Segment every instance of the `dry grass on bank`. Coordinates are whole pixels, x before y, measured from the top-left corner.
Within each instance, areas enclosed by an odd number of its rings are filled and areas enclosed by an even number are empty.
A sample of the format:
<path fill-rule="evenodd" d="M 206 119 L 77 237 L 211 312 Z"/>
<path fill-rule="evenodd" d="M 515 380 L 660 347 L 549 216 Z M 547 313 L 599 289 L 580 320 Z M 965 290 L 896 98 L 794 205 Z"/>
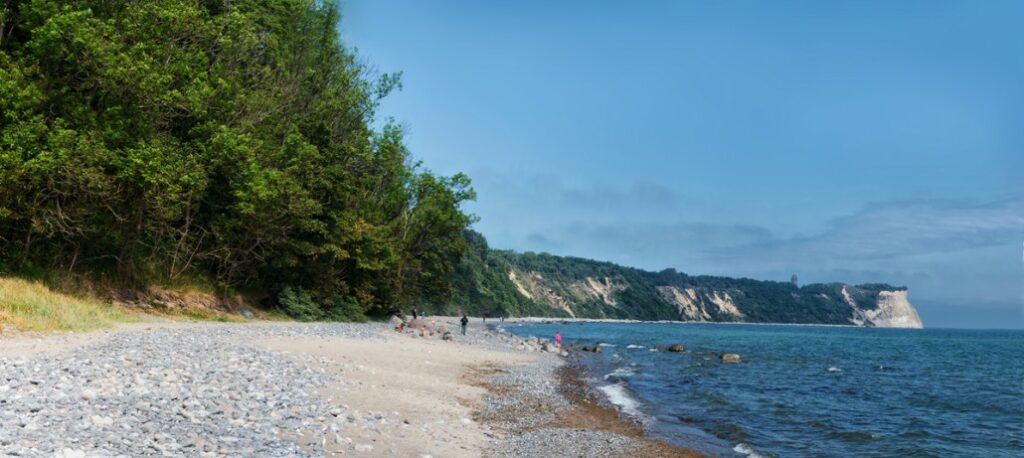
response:
<path fill-rule="evenodd" d="M 72 331 L 86 331 L 111 327 L 119 323 L 152 320 L 239 322 L 249 321 L 235 313 L 210 307 L 215 295 L 200 288 L 180 285 L 162 290 L 179 298 L 173 306 L 159 305 L 160 301 L 153 301 L 154 306 L 136 308 L 102 299 L 102 291 L 113 290 L 109 285 L 68 277 L 54 277 L 43 280 L 8 276 L 0 276 L 0 334 L 5 324 L 13 325 L 17 330 L 39 332 Z M 258 321 L 292 321 L 280 312 L 247 307 Z M 74 291 L 70 295 L 64 291 Z"/>
<path fill-rule="evenodd" d="M 13 324 L 18 330 L 43 332 L 58 331 L 84 331 L 109 327 L 119 322 L 140 321 L 138 315 L 93 298 L 72 296 L 54 291 L 41 282 L 9 277 L 0 277 L 0 332 L 4 323 Z"/>

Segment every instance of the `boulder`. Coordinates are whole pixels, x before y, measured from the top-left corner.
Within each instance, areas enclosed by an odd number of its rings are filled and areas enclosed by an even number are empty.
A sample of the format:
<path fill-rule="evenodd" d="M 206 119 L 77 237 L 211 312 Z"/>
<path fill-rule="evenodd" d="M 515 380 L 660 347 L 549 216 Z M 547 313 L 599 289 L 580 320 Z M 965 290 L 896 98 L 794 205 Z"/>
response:
<path fill-rule="evenodd" d="M 404 322 L 400 317 L 394 315 L 390 318 L 389 322 L 389 326 L 392 328 L 398 328 L 400 324 L 401 325 L 405 323 Z"/>
<path fill-rule="evenodd" d="M 248 320 L 251 320 L 255 318 L 255 317 L 252 311 L 248 309 L 241 309 L 241 311 L 239 312 L 242 317 Z"/>
<path fill-rule="evenodd" d="M 453 340 L 453 337 L 451 332 L 449 331 L 444 331 L 443 335 L 442 336 L 442 340 L 446 341 L 450 341 Z"/>
<path fill-rule="evenodd" d="M 733 353 L 723 353 L 720 357 L 721 363 L 737 363 L 741 362 L 741 358 L 739 354 Z"/>
<path fill-rule="evenodd" d="M 588 346 L 585 346 L 581 348 L 583 351 L 588 352 L 600 353 L 602 351 L 600 346 L 596 346 L 592 347 Z"/>
<path fill-rule="evenodd" d="M 685 351 L 685 349 L 682 345 L 678 344 L 674 344 L 670 346 L 669 346 L 667 350 L 667 351 L 681 353 Z"/>

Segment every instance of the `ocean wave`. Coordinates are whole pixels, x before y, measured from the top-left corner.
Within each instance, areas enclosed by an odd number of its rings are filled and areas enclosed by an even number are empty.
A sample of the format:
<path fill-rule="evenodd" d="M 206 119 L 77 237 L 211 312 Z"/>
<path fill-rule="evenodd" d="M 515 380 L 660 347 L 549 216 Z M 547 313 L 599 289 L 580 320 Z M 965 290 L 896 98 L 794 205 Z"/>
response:
<path fill-rule="evenodd" d="M 628 349 L 641 349 L 645 348 L 645 346 L 632 344 L 630 344 L 625 347 Z"/>
<path fill-rule="evenodd" d="M 623 384 L 611 384 L 597 388 L 606 396 L 607 400 L 625 414 L 638 417 L 642 414 L 639 410 L 640 404 L 627 390 Z"/>
<path fill-rule="evenodd" d="M 607 347 L 615 347 L 618 345 L 606 343 L 601 342 L 603 343 L 599 343 L 598 346 Z"/>
<path fill-rule="evenodd" d="M 736 452 L 747 456 L 750 458 L 766 458 L 765 456 L 758 453 L 751 447 L 744 443 L 738 443 L 732 450 Z"/>
<path fill-rule="evenodd" d="M 615 379 L 621 379 L 626 378 L 632 376 L 636 374 L 635 370 L 629 367 L 620 367 L 603 376 L 604 380 Z"/>

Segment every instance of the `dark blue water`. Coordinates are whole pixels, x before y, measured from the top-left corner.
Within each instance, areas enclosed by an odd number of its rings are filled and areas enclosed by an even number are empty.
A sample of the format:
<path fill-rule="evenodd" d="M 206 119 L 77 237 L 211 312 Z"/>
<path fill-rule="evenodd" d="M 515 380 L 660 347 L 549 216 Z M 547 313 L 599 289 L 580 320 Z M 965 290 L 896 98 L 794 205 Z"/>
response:
<path fill-rule="evenodd" d="M 649 434 L 669 442 L 722 456 L 738 455 L 785 456 L 1024 457 L 1024 331 L 914 330 L 856 328 L 652 323 L 644 324 L 575 323 L 569 324 L 504 324 L 512 333 L 550 338 L 558 330 L 568 344 L 604 344 L 602 353 L 584 355 L 583 364 L 588 381 L 611 395 L 612 400 L 646 420 Z M 715 352 L 741 353 L 743 364 L 721 364 Z M 653 352 L 648 349 L 678 343 L 687 347 L 684 353 Z"/>

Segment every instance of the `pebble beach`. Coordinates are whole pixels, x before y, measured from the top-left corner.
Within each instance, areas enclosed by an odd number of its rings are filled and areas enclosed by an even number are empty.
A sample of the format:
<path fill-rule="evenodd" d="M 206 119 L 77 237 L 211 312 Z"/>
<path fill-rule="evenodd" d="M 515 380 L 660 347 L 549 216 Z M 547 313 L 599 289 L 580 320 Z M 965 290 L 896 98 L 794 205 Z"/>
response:
<path fill-rule="evenodd" d="M 303 457 L 308 456 L 498 457 L 513 456 L 697 456 L 691 451 L 670 448 L 643 438 L 641 431 L 593 398 L 570 379 L 571 354 L 541 341 L 522 339 L 486 328 L 477 318 L 465 337 L 456 332 L 451 341 L 434 335 L 395 332 L 389 324 L 216 323 L 141 323 L 89 334 L 23 335 L 7 332 L 0 339 L 0 456 L 52 457 L 217 456 Z M 438 318 L 435 324 L 457 330 L 455 318 Z"/>

